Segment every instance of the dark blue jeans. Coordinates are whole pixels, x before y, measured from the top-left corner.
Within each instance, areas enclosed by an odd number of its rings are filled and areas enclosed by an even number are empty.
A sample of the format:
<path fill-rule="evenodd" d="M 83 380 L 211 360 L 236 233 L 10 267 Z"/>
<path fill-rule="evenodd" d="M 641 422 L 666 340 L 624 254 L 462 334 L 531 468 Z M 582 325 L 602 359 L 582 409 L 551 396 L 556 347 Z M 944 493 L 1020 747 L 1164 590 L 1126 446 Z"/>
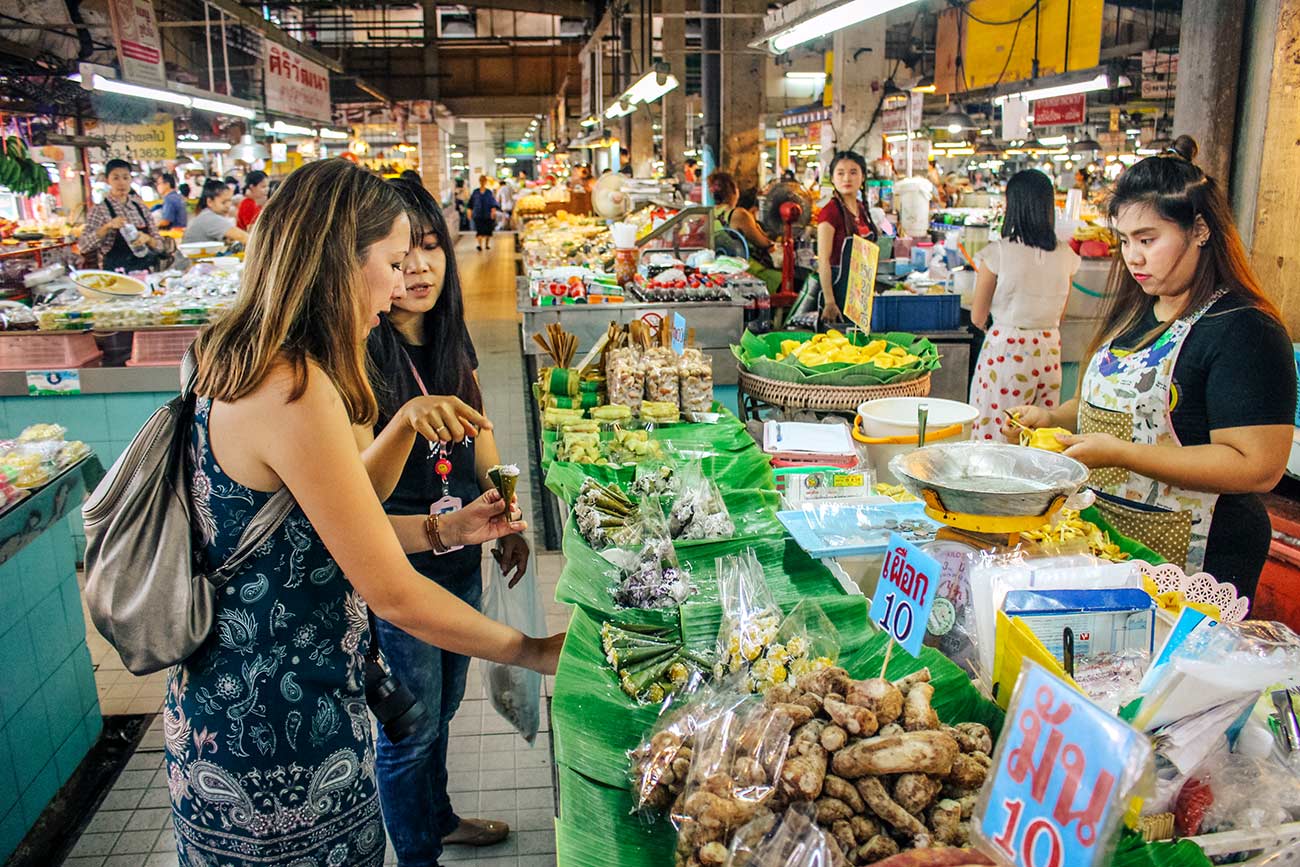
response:
<path fill-rule="evenodd" d="M 464 695 L 469 658 L 433 647 L 382 620 L 376 620 L 380 646 L 394 674 L 424 703 L 430 717 L 427 726 L 398 743 L 391 743 L 380 728 L 377 740 L 376 772 L 384 819 L 400 867 L 435 867 L 442 852 L 441 838 L 455 830 L 460 820 L 453 810 L 447 790 L 448 779 L 447 756 L 450 723 Z M 482 592 L 480 565 L 451 577 L 438 575 L 438 583 L 475 608 L 479 608 Z M 421 569 L 428 577 L 437 564 Z"/>

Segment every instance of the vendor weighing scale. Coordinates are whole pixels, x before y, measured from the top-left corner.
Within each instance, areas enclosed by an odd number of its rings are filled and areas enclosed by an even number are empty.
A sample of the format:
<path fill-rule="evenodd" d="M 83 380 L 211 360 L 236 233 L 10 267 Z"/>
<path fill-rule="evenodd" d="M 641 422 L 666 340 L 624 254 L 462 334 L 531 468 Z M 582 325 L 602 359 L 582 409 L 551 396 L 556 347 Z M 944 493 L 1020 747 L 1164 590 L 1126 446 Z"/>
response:
<path fill-rule="evenodd" d="M 1011 516 L 976 514 L 954 511 L 947 508 L 934 488 L 921 488 L 920 496 L 925 504 L 925 515 L 944 526 L 936 532 L 936 541 L 956 541 L 980 550 L 1013 548 L 1020 543 L 1020 534 L 1038 530 L 1051 521 L 1064 505 L 1067 499 L 1065 495 L 1058 495 L 1052 499 L 1045 512 L 1035 515 Z"/>

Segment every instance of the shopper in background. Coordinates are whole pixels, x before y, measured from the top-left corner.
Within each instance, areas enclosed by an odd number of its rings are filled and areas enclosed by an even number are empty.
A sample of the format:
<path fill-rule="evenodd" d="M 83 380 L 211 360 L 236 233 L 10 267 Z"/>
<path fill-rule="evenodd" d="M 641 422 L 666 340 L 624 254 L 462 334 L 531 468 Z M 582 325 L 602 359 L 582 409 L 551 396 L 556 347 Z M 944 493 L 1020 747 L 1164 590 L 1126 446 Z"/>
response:
<path fill-rule="evenodd" d="M 485 174 L 479 177 L 479 187 L 471 195 L 469 201 L 469 210 L 473 221 L 478 250 L 489 249 L 499 205 L 492 191 L 488 186 L 489 179 Z"/>
<path fill-rule="evenodd" d="M 740 193 L 732 175 L 726 172 L 716 171 L 708 177 L 709 190 L 714 202 L 714 217 L 722 227 L 734 230 L 743 236 L 748 244 L 749 260 L 749 272 L 760 278 L 767 285 L 769 293 L 780 291 L 781 273 L 775 269 L 772 257 L 773 242 L 766 234 L 749 210 L 738 206 Z"/>
<path fill-rule="evenodd" d="M 354 428 L 370 429 L 379 409 L 366 372 L 365 338 L 394 301 L 405 294 L 401 267 L 410 248 L 410 225 L 397 192 L 376 176 L 342 159 L 315 161 L 292 173 L 259 218 L 234 306 L 196 340 L 198 396 L 189 458 L 197 553 L 210 564 L 225 561 L 259 508 L 282 486 L 291 490 L 297 504 L 269 542 L 251 557 L 216 596 L 215 629 L 193 657 L 173 670 L 164 707 L 166 759 L 179 861 L 183 867 L 218 864 L 329 864 L 381 867 L 385 838 L 373 772 L 371 725 L 363 682 L 370 642 L 368 611 L 419 639 L 447 650 L 553 674 L 563 636 L 535 640 L 487 618 L 413 569 L 406 554 L 480 543 L 525 529 L 507 518 L 508 505 L 495 490 L 449 515 L 385 516 L 359 452 Z"/>
<path fill-rule="evenodd" d="M 510 226 L 510 220 L 514 205 L 515 193 L 510 177 L 506 177 L 500 183 L 497 192 L 497 196 L 500 209 L 499 216 L 499 228 L 509 231 Z"/>
<path fill-rule="evenodd" d="M 824 323 L 842 322 L 849 275 L 853 237 L 861 236 L 875 242 L 879 234 L 873 222 L 863 193 L 867 169 L 865 158 L 853 151 L 842 151 L 833 156 L 829 169 L 833 186 L 832 199 L 822 207 L 818 217 L 817 237 L 818 273 L 823 302 L 820 321 Z"/>
<path fill-rule="evenodd" d="M 1081 258 L 1067 245 L 1058 241 L 1055 230 L 1055 199 L 1051 181 L 1035 168 L 1017 173 L 1007 182 L 1005 215 L 1000 239 L 978 252 L 976 285 L 971 312 L 972 325 L 986 332 L 970 391 L 970 403 L 981 412 L 974 425 L 974 439 L 1001 441 L 1006 411 L 1011 405 L 1033 405 L 1050 410 L 1060 405 L 1061 369 L 1060 323 Z"/>
<path fill-rule="evenodd" d="M 423 187 L 395 180 L 413 230 L 411 249 L 403 264 L 406 293 L 371 332 L 368 343 L 372 383 L 380 403 L 379 424 L 363 433 L 363 458 L 390 515 L 423 515 L 455 509 L 494 488 L 486 472 L 501 461 L 491 428 L 482 415 L 482 393 L 476 376 L 477 356 L 465 322 L 462 297 L 451 238 L 438 204 Z M 379 733 L 376 770 L 386 824 L 401 866 L 437 864 L 444 843 L 491 845 L 503 841 L 510 830 L 505 822 L 457 817 L 447 792 L 449 727 L 464 695 L 469 658 L 431 645 L 380 619 L 376 634 L 391 669 L 431 713 L 430 724 L 397 744 Z M 478 608 L 482 595 L 481 546 L 470 545 L 441 557 L 425 552 L 408 556 L 413 568 L 473 608 Z M 513 573 L 512 587 L 525 573 L 530 550 L 522 534 L 500 539 L 494 552 L 504 575 Z M 433 457 L 449 464 L 445 480 L 438 475 Z"/>
<path fill-rule="evenodd" d="M 210 179 L 204 182 L 195 216 L 191 218 L 183 236 L 183 243 L 206 242 L 247 243 L 249 233 L 237 227 L 235 219 L 228 215 L 232 209 L 232 195 L 227 185 L 221 181 Z"/>
<path fill-rule="evenodd" d="M 177 190 L 175 174 L 168 172 L 159 173 L 156 183 L 156 187 L 161 199 L 161 204 L 157 210 L 155 219 L 156 225 L 161 229 L 176 228 L 185 228 L 188 221 L 188 208 L 185 200 Z"/>
<path fill-rule="evenodd" d="M 634 172 L 631 160 L 630 152 L 628 148 L 620 148 L 619 154 L 620 164 L 619 172 L 627 176 L 632 176 Z"/>
<path fill-rule="evenodd" d="M 250 231 L 267 200 L 270 192 L 270 178 L 265 172 L 254 170 L 245 177 L 244 198 L 239 204 L 236 215 L 236 227 L 245 232 Z"/>
<path fill-rule="evenodd" d="M 1137 162 L 1117 179 L 1107 209 L 1121 244 L 1107 291 L 1108 301 L 1082 377 L 1079 397 L 1055 408 L 1014 407 L 1030 427 L 1065 427 L 1079 434 L 1060 437 L 1069 454 L 1094 469 L 1090 483 L 1099 491 L 1098 507 L 1119 532 L 1138 540 L 1191 574 L 1203 570 L 1253 596 L 1271 541 L 1270 519 L 1258 494 L 1272 490 L 1283 474 L 1291 443 L 1296 404 L 1296 371 L 1290 342 L 1274 304 L 1264 295 L 1250 265 L 1222 186 L 1195 165 L 1196 142 L 1182 135 L 1166 153 Z"/>
<path fill-rule="evenodd" d="M 106 270 L 148 270 L 156 265 L 163 247 L 163 241 L 142 200 L 132 189 L 132 166 L 124 160 L 111 158 L 105 166 L 107 189 L 102 201 L 91 209 L 78 242 L 81 253 L 88 258 L 98 254 L 100 258 L 100 267 Z M 137 255 L 132 248 L 132 244 L 145 255 Z"/>

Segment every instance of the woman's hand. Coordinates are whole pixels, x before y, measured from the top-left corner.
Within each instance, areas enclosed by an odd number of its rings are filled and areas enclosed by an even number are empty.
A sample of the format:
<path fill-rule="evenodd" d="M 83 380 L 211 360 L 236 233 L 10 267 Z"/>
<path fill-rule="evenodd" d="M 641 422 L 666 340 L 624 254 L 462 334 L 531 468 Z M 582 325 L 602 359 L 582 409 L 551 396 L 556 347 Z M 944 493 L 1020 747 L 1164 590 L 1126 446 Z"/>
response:
<path fill-rule="evenodd" d="M 566 637 L 566 633 L 558 633 L 546 638 L 536 638 L 526 637 L 519 665 L 548 676 L 553 676 L 556 672 L 559 657 Z"/>
<path fill-rule="evenodd" d="M 836 302 L 832 299 L 827 298 L 824 302 L 822 312 L 820 318 L 820 322 L 836 323 L 844 321 L 844 317 L 843 313 Z"/>
<path fill-rule="evenodd" d="M 1018 419 L 1022 426 L 1032 429 L 1053 426 L 1051 413 L 1047 409 L 1031 405 L 1023 405 L 1008 409 L 1008 413 Z M 1020 428 L 1005 417 L 1000 431 L 1010 440 L 1018 442 Z"/>
<path fill-rule="evenodd" d="M 416 433 L 431 441 L 450 442 L 461 442 L 466 436 L 477 437 L 480 428 L 492 429 L 492 425 L 485 415 L 475 410 L 459 398 L 445 395 L 430 395 L 415 398 L 407 402 L 400 410 L 400 415 L 405 423 Z"/>
<path fill-rule="evenodd" d="M 119 230 L 126 225 L 126 221 L 125 217 L 119 216 L 108 221 L 102 225 L 99 231 L 101 236 L 106 236 L 113 231 Z"/>
<path fill-rule="evenodd" d="M 503 576 L 509 577 L 508 587 L 513 589 L 525 574 L 530 554 L 530 548 L 525 538 L 521 535 L 516 534 L 501 538 L 492 553 L 501 571 Z M 510 577 L 512 570 L 514 575 Z"/>
<path fill-rule="evenodd" d="M 446 545 L 457 546 L 481 544 L 497 539 L 522 532 L 527 529 L 527 523 L 517 519 L 522 516 L 515 503 L 511 503 L 510 514 L 507 514 L 506 506 L 499 491 L 492 489 L 459 510 L 442 515 L 439 519 L 440 535 Z"/>
<path fill-rule="evenodd" d="M 1058 439 L 1066 446 L 1065 455 L 1079 461 L 1091 469 L 1103 467 L 1122 467 L 1126 465 L 1125 450 L 1127 446 L 1131 445 L 1110 434 L 1097 432 L 1081 435 L 1058 435 Z"/>

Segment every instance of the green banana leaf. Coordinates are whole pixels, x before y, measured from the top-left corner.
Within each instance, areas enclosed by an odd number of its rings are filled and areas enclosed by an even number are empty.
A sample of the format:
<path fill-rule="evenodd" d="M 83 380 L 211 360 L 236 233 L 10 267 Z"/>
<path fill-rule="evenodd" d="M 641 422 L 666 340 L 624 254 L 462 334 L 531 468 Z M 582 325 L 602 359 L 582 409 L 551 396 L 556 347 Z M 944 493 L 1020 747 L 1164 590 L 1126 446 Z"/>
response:
<path fill-rule="evenodd" d="M 1080 512 L 1080 519 L 1091 522 L 1104 532 L 1108 533 L 1111 540 L 1115 544 L 1132 559 L 1144 561 L 1152 565 L 1163 565 L 1167 560 L 1140 542 L 1129 538 L 1118 532 L 1095 506 L 1090 506 Z"/>
<path fill-rule="evenodd" d="M 565 867 L 672 867 L 676 834 L 670 822 L 662 820 L 651 823 L 644 818 L 630 814 L 633 804 L 629 789 L 602 785 L 561 764 L 558 775 L 560 792 L 559 815 L 555 825 L 557 862 Z"/>

